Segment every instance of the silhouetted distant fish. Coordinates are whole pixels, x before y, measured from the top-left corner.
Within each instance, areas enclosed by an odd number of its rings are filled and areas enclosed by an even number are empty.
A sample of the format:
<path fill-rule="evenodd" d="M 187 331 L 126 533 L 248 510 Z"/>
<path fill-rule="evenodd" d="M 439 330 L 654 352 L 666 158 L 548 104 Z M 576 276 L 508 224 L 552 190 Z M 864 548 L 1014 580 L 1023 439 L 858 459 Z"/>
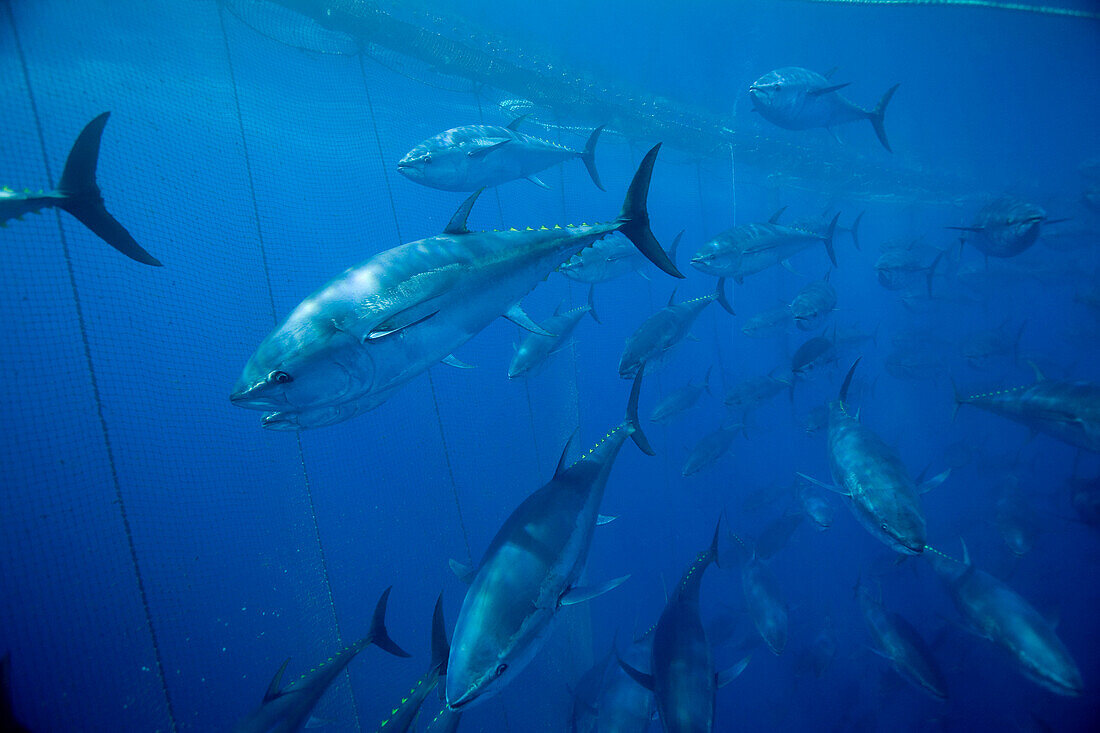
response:
<path fill-rule="evenodd" d="M 962 563 L 935 550 L 924 553 L 948 590 L 968 630 L 998 645 L 1012 657 L 1021 673 L 1043 687 L 1057 694 L 1078 697 L 1085 689 L 1077 665 L 1056 632 L 1053 624 L 1045 619 L 1021 596 L 997 579 L 972 565 L 964 542 Z"/>
<path fill-rule="evenodd" d="M 644 270 L 652 265 L 627 238 L 616 233 L 580 252 L 558 268 L 559 272 L 573 280 L 591 284 L 608 281 L 634 271 L 649 279 Z M 667 253 L 669 260 L 675 263 L 677 249 L 683 233 L 682 230 L 675 238 Z"/>
<path fill-rule="evenodd" d="M 874 642 L 874 651 L 891 663 L 892 668 L 908 682 L 938 700 L 942 701 L 947 699 L 946 681 L 935 658 L 921 636 L 906 619 L 897 614 L 886 611 L 880 599 L 865 586 L 857 585 L 857 594 L 863 615 Z"/>
<path fill-rule="evenodd" d="M 816 330 L 836 308 L 837 300 L 837 294 L 834 288 L 828 283 L 829 277 L 827 273 L 823 280 L 811 282 L 805 286 L 791 302 L 790 309 L 795 324 L 800 330 L 807 331 Z"/>
<path fill-rule="evenodd" d="M 699 398 L 704 391 L 710 394 L 709 384 L 711 369 L 708 368 L 703 382 L 700 386 L 690 382 L 682 387 L 670 393 L 656 405 L 650 417 L 650 421 L 657 423 L 664 423 L 692 408 L 697 402 Z"/>
<path fill-rule="evenodd" d="M 992 257 L 1006 258 L 1018 255 L 1032 246 L 1038 240 L 1042 223 L 1053 223 L 1042 208 L 1012 197 L 1006 196 L 992 201 L 981 209 L 970 226 L 957 226 L 948 228 L 966 232 L 972 235 L 964 238 L 965 243 L 971 244 L 985 255 Z"/>
<path fill-rule="evenodd" d="M 891 151 L 884 125 L 884 112 L 899 85 L 895 85 L 885 92 L 873 110 L 865 110 L 836 93 L 850 83 L 832 84 L 825 76 L 801 67 L 785 67 L 769 72 L 754 82 L 748 90 L 755 110 L 766 120 L 786 129 L 797 130 L 816 128 L 832 128 L 837 125 L 860 120 L 869 121 L 884 148 Z"/>
<path fill-rule="evenodd" d="M 542 367 L 551 355 L 568 346 L 572 333 L 585 315 L 590 315 L 597 323 L 601 323 L 594 308 L 593 287 L 589 287 L 587 304 L 564 312 L 557 308 L 553 316 L 540 323 L 539 327 L 549 335 L 529 332 L 521 343 L 515 347 L 515 352 L 507 374 L 510 379 L 527 376 L 536 372 Z"/>
<path fill-rule="evenodd" d="M 747 319 L 742 326 L 742 333 L 749 337 L 760 338 L 782 334 L 794 321 L 789 306 L 786 304 L 758 314 Z"/>
<path fill-rule="evenodd" d="M 737 431 L 742 430 L 743 426 L 738 424 L 724 426 L 704 436 L 694 447 L 688 456 L 682 470 L 682 476 L 686 477 L 707 468 L 715 463 L 728 452 Z"/>

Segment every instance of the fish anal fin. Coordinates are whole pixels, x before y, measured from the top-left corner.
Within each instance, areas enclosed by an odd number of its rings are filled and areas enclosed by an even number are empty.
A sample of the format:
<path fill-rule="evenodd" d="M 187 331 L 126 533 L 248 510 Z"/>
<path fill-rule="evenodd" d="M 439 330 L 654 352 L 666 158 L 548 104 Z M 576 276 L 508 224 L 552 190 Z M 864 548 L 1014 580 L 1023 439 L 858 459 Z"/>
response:
<path fill-rule="evenodd" d="M 626 575 L 615 578 L 597 586 L 579 586 L 571 588 L 562 595 L 559 600 L 559 605 L 563 606 L 574 605 L 588 601 L 614 589 L 629 579 L 630 575 Z"/>

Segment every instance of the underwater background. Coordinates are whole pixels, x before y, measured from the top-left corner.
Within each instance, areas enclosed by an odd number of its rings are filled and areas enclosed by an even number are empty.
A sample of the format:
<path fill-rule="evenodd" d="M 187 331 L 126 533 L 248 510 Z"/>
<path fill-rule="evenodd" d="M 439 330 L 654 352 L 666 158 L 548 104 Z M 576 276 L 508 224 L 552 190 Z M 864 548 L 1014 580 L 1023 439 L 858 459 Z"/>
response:
<path fill-rule="evenodd" d="M 703 581 L 702 610 L 721 670 L 753 648 L 746 672 L 717 693 L 715 730 L 1092 730 L 1100 716 L 1100 537 L 1072 509 L 1073 480 L 1100 475 L 1098 456 L 965 406 L 955 418 L 952 381 L 969 393 L 1033 382 L 1032 362 L 1051 378 L 1100 382 L 1100 315 L 1096 302 L 1100 216 L 1083 206 L 1100 107 L 1100 29 L 1091 0 L 1057 0 L 1091 18 L 947 6 L 763 2 L 380 3 L 392 15 L 479 48 L 523 49 L 544 78 L 563 66 L 667 104 L 727 119 L 737 142 L 708 152 L 666 144 L 656 164 L 648 205 L 656 238 L 666 247 L 681 229 L 682 283 L 648 267 L 594 288 L 601 325 L 583 319 L 570 345 L 530 378 L 508 379 L 507 367 L 522 330 L 501 318 L 455 354 L 476 369 L 430 368 L 370 413 L 336 425 L 297 433 L 269 431 L 227 399 L 245 362 L 276 322 L 333 275 L 385 249 L 441 232 L 466 195 L 424 188 L 398 174 L 395 163 L 418 142 L 458 124 L 505 124 L 526 111 L 529 132 L 580 150 L 593 126 L 609 123 L 595 154 L 606 193 L 572 160 L 538 174 L 548 189 L 517 180 L 483 193 L 469 219 L 471 230 L 606 221 L 616 216 L 634 169 L 658 137 L 547 105 L 517 105 L 515 93 L 472 83 L 454 68 L 432 68 L 310 20 L 320 3 L 194 0 L 0 0 L 0 186 L 51 188 L 82 125 L 109 110 L 97 176 L 110 212 L 165 266 L 154 270 L 127 260 L 66 214 L 31 216 L 0 231 L 0 333 L 3 345 L 0 651 L 10 651 L 13 709 L 32 731 L 226 730 L 258 704 L 284 658 L 296 676 L 366 633 L 378 594 L 392 584 L 387 628 L 411 660 L 365 649 L 314 710 L 321 731 L 376 730 L 427 665 L 431 606 L 441 589 L 449 628 L 466 592 L 447 562 L 476 563 L 507 514 L 550 477 L 569 436 L 579 427 L 573 451 L 586 450 L 621 420 L 630 386 L 616 372 L 625 339 L 665 302 L 710 294 L 715 279 L 689 268 L 689 251 L 735 224 L 840 211 L 844 227 L 861 211 L 860 250 L 845 233 L 836 237 L 838 308 L 823 329 L 750 339 L 741 330 L 747 317 L 787 302 L 831 264 L 815 249 L 730 288 L 736 316 L 707 307 L 667 366 L 645 377 L 640 409 L 656 458 L 626 444 L 613 469 L 601 510 L 619 519 L 596 530 L 585 576 L 594 583 L 629 574 L 628 583 L 590 602 L 565 608 L 543 650 L 513 684 L 463 717 L 461 731 L 568 731 L 573 686 L 593 662 L 652 626 L 683 569 L 708 543 L 716 521 L 745 538 L 797 508 L 795 471 L 828 479 L 824 432 L 804 429 L 810 409 L 834 398 L 850 362 L 863 356 L 851 401 L 914 474 L 954 469 L 947 482 L 923 497 L 931 546 L 958 558 L 963 537 L 972 559 L 1053 619 L 1085 682 L 1079 697 L 1056 696 L 1020 675 L 993 646 L 960 629 L 952 602 L 924 559 L 899 557 L 862 529 L 834 494 L 835 523 L 823 532 L 804 522 L 769 563 L 790 605 L 790 642 L 781 656 L 753 643 L 733 544 Z M 894 154 L 884 151 L 866 123 L 795 132 L 771 126 L 750 111 L 748 85 L 783 65 L 835 71 L 847 97 L 866 107 L 900 82 L 885 120 Z M 852 588 L 857 582 L 872 586 L 932 644 L 950 691 L 942 703 L 907 685 L 874 652 Z M 1040 204 L 1068 235 L 989 266 L 947 226 L 967 225 L 985 199 L 1007 193 Z M 728 412 L 720 396 L 742 379 L 783 369 L 804 339 L 835 327 L 866 337 L 838 348 L 837 363 L 745 414 Z M 875 280 L 879 244 L 918 237 L 949 259 L 928 299 L 903 300 Z M 1017 558 L 1004 546 L 994 509 L 1007 481 L 1019 486 L 1035 525 L 1034 549 Z M 585 302 L 588 287 L 554 273 L 522 302 L 535 321 Z M 661 397 L 711 369 L 711 390 L 690 413 L 665 426 L 645 420 Z M 734 419 L 744 423 L 727 456 L 683 478 L 683 460 L 701 437 Z M 911 334 L 933 367 L 901 378 L 885 368 L 898 334 Z M 837 652 L 820 678 L 807 660 L 825 623 L 836 628 Z M 1012 335 L 1010 349 L 968 360 L 966 345 L 999 329 Z M 430 696 L 420 726 L 439 708 Z"/>

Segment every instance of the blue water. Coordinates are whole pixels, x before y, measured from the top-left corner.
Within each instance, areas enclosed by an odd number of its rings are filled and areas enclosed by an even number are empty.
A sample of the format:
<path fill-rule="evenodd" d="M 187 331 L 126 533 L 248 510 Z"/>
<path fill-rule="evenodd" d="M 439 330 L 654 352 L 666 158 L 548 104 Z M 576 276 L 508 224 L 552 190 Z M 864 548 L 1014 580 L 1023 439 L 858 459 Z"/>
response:
<path fill-rule="evenodd" d="M 947 483 L 924 497 L 931 545 L 955 556 L 964 537 L 974 561 L 1052 616 L 1086 683 L 1080 698 L 1057 697 L 1026 679 L 990 644 L 964 632 L 940 582 L 921 558 L 903 562 L 859 526 L 835 495 L 835 525 L 821 533 L 804 524 L 771 563 L 791 607 L 790 643 L 781 657 L 757 645 L 745 674 L 717 694 L 716 730 L 1089 730 L 1100 715 L 1099 537 L 1072 514 L 1067 479 L 1100 474 L 1100 460 L 1055 440 L 968 407 L 952 420 L 951 382 L 981 390 L 1030 382 L 1032 358 L 1053 377 L 1100 381 L 1100 320 L 1073 296 L 1096 286 L 1098 220 L 1077 202 L 1087 183 L 1076 166 L 1098 155 L 1094 125 L 1100 104 L 1100 26 L 1095 21 L 962 8 L 842 6 L 793 2 L 721 4 L 465 4 L 465 22 L 620 84 L 726 116 L 737 109 L 737 130 L 800 144 L 821 158 L 855 151 L 871 163 L 945 174 L 935 200 L 850 198 L 843 176 L 793 188 L 775 171 L 665 147 L 657 163 L 648 208 L 662 244 L 685 228 L 680 284 L 653 270 L 596 286 L 602 325 L 582 320 L 573 346 L 527 382 L 505 378 L 518 328 L 500 319 L 456 353 L 477 369 L 431 368 L 367 416 L 301 435 L 261 430 L 257 413 L 232 407 L 227 398 L 246 360 L 273 324 L 328 278 L 379 251 L 441 231 L 463 196 L 423 188 L 397 174 L 394 163 L 417 142 L 457 124 L 508 122 L 492 89 L 478 96 L 459 78 L 399 73 L 402 68 L 264 34 L 215 2 L 0 2 L 0 184 L 44 188 L 56 182 L 73 137 L 93 116 L 110 109 L 98 173 L 109 209 L 165 267 L 150 269 L 125 259 L 64 213 L 8 223 L 0 250 L 4 433 L 0 501 L 0 650 L 11 650 L 14 710 L 32 731 L 225 730 L 254 707 L 285 657 L 297 676 L 366 632 L 377 595 L 391 584 L 389 633 L 414 656 L 401 660 L 367 648 L 316 708 L 325 731 L 374 730 L 427 665 L 431 604 L 442 589 L 450 625 L 465 593 L 446 560 L 475 561 L 519 501 L 547 480 L 570 433 L 586 448 L 620 421 L 629 386 L 615 371 L 625 338 L 677 290 L 677 300 L 709 293 L 714 279 L 689 269 L 686 253 L 732 224 L 761 221 L 785 204 L 791 217 L 840 209 L 842 225 L 863 209 L 862 252 L 839 234 L 835 325 L 878 333 L 829 371 L 751 413 L 729 456 L 686 480 L 679 473 L 689 448 L 728 417 L 715 397 L 667 427 L 643 424 L 659 455 L 649 459 L 628 443 L 615 464 L 602 509 L 621 518 L 597 531 L 586 573 L 592 583 L 630 573 L 629 583 L 585 605 L 567 610 L 536 661 L 502 694 L 465 715 L 461 731 L 566 731 L 570 688 L 595 657 L 655 623 L 670 589 L 724 514 L 726 527 L 750 538 L 793 505 L 789 492 L 755 510 L 744 499 L 765 486 L 792 486 L 795 470 L 827 478 L 825 439 L 802 431 L 801 417 L 834 394 L 850 361 L 862 354 L 858 403 L 865 423 L 895 447 L 913 474 L 958 464 Z M 910 310 L 874 280 L 880 242 L 922 236 L 929 246 L 957 249 L 945 226 L 969 223 L 984 196 L 1004 193 L 1029 198 L 1090 240 L 1071 252 L 1038 243 L 978 298 Z M 733 288 L 736 318 L 708 307 L 668 368 L 646 379 L 640 412 L 713 364 L 715 392 L 782 365 L 810 333 L 750 340 L 739 330 L 745 318 L 786 301 L 829 266 L 822 252 L 810 252 Z M 606 220 L 616 215 L 634 167 L 654 141 L 606 134 L 596 153 L 605 194 L 575 160 L 541 173 L 549 191 L 519 180 L 483 194 L 470 219 L 472 229 Z M 902 83 L 885 119 L 895 156 L 889 156 L 862 122 L 827 131 L 779 131 L 748 112 L 747 85 L 770 69 L 791 64 L 835 73 L 849 99 L 869 107 L 892 83 Z M 886 607 L 904 615 L 934 646 L 951 698 L 939 704 L 906 684 L 874 653 L 851 587 L 878 581 Z M 752 637 L 733 554 L 703 579 L 703 619 L 735 618 L 733 641 L 715 651 L 720 669 L 736 661 L 740 640 Z M 1008 553 L 992 520 L 1005 473 L 1015 476 L 1041 528 L 1033 550 L 1017 560 Z M 945 367 L 931 380 L 900 380 L 883 369 L 894 334 L 928 328 Z M 970 332 L 1025 325 L 1019 349 L 974 369 L 959 354 Z M 536 321 L 586 296 L 580 285 L 553 274 L 523 301 Z M 821 680 L 801 660 L 828 615 L 836 623 L 840 653 Z M 598 120 L 559 117 L 572 130 L 544 134 L 577 148 Z M 967 247 L 961 264 L 982 267 L 981 255 Z M 1096 10 L 1090 0 L 1061 5 Z"/>

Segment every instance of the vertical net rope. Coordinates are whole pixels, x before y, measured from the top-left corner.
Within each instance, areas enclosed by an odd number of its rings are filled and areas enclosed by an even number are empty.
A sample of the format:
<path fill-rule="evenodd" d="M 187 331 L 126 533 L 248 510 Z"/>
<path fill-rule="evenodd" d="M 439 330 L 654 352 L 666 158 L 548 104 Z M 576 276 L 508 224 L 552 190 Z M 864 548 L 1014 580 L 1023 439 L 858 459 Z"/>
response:
<path fill-rule="evenodd" d="M 241 107 L 236 74 L 225 23 L 223 5 L 218 3 L 219 23 L 223 39 L 235 110 L 239 129 L 244 161 L 256 230 L 257 244 L 259 249 L 273 325 L 278 322 L 273 289 L 256 191 L 253 171 Z M 311 525 L 317 546 L 323 584 L 337 639 L 338 648 L 343 648 L 344 644 L 340 621 L 336 609 L 326 555 L 321 535 L 308 467 L 305 458 L 300 433 L 295 433 L 295 442 L 298 461 L 302 472 L 303 486 L 308 503 Z M 351 690 L 352 705 L 356 728 L 361 730 L 359 707 L 347 667 L 340 673 Z"/>
<path fill-rule="evenodd" d="M 102 398 L 88 335 L 83 305 L 80 296 L 70 250 L 59 210 L 55 208 L 54 212 L 80 334 L 82 351 L 87 372 L 114 493 L 126 539 L 127 547 L 155 659 L 158 680 L 164 699 L 169 721 L 169 728 L 173 733 L 178 730 L 177 720 L 166 678 L 163 659 L 150 604 L 119 476 L 114 449 L 104 412 Z M 54 181 L 43 128 L 25 54 L 11 4 L 5 1 L 3 6 L 11 25 L 13 37 L 35 125 L 47 179 L 52 186 Z"/>
<path fill-rule="evenodd" d="M 444 452 L 445 465 L 452 491 L 457 516 L 461 530 L 466 551 L 468 564 L 473 566 L 473 556 L 456 483 L 452 462 L 440 411 L 436 389 L 431 369 L 426 370 L 435 415 Z M 365 98 L 372 125 L 372 129 L 377 146 L 383 181 L 390 204 L 396 233 L 396 246 L 405 242 L 401 232 L 400 221 L 389 178 L 388 169 L 380 137 L 365 66 L 364 56 L 360 54 L 358 58 Z"/>

